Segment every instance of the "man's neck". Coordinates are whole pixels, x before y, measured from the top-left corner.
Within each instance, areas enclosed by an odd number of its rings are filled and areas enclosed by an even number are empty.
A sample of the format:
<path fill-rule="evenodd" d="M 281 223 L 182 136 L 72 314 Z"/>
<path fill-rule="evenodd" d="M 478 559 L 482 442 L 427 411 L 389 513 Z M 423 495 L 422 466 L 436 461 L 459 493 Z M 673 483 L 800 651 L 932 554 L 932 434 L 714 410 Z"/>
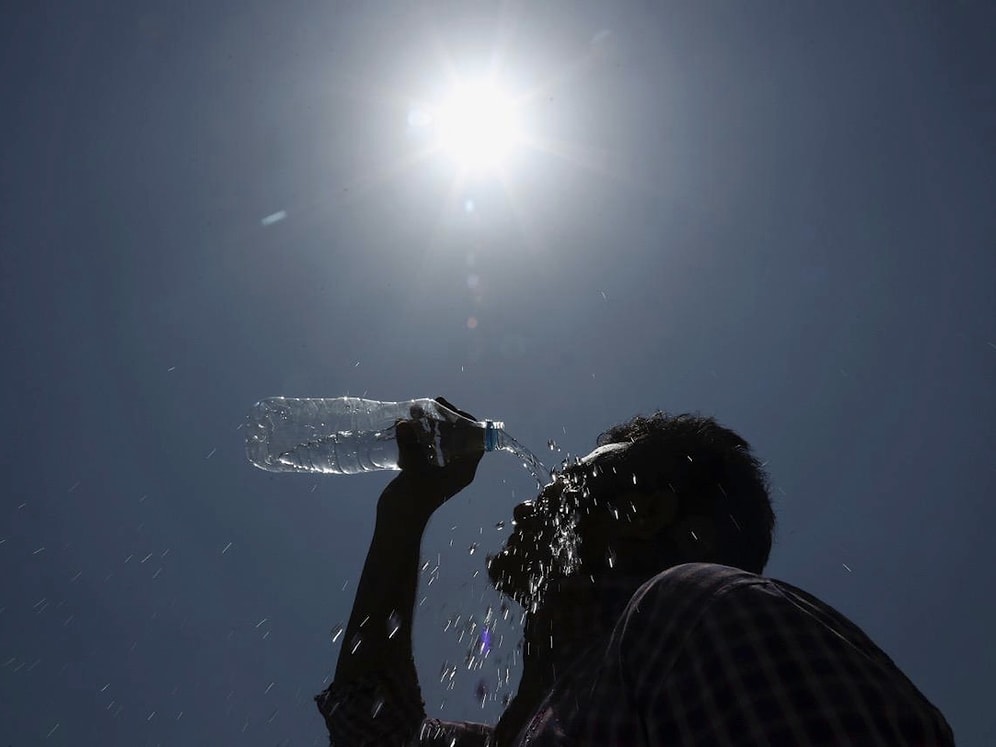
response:
<path fill-rule="evenodd" d="M 527 615 L 524 632 L 523 651 L 523 668 L 517 693 L 500 720 L 497 730 L 498 745 L 511 743 L 529 718 L 540 706 L 561 674 L 588 650 L 604 646 L 629 598 L 642 583 L 642 579 L 626 576 L 612 575 L 599 577 L 577 576 L 552 584 L 545 589 L 535 611 Z"/>

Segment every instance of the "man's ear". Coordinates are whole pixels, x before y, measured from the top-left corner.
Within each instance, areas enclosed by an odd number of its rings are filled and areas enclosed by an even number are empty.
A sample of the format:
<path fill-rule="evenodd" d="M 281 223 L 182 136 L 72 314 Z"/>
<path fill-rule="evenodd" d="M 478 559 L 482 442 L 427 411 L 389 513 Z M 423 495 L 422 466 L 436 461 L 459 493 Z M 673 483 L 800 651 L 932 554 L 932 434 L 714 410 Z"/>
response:
<path fill-rule="evenodd" d="M 678 514 L 679 504 L 677 496 L 669 489 L 663 489 L 651 493 L 635 492 L 623 496 L 615 502 L 621 513 L 627 517 L 618 524 L 618 532 L 621 536 L 644 540 L 653 538 L 673 524 Z"/>
<path fill-rule="evenodd" d="M 666 534 L 683 558 L 690 562 L 708 562 L 714 558 L 717 544 L 716 528 L 715 523 L 711 518 L 700 515 L 691 515 L 674 524 L 666 530 Z"/>

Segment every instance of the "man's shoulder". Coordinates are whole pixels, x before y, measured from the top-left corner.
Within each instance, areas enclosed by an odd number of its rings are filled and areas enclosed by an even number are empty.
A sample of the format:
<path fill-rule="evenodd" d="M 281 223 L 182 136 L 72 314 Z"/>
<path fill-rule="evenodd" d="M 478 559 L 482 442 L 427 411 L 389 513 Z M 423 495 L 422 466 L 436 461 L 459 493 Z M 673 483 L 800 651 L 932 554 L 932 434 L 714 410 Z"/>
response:
<path fill-rule="evenodd" d="M 683 700 L 686 682 L 707 682 L 719 696 L 714 702 L 729 702 L 732 708 L 769 708 L 765 687 L 743 690 L 736 682 L 777 682 L 799 697 L 787 713 L 839 725 L 840 731 L 853 734 L 877 728 L 879 734 L 917 734 L 903 744 L 953 744 L 949 728 L 941 715 L 883 651 L 853 622 L 814 596 L 786 582 L 724 566 L 698 563 L 672 567 L 648 580 L 635 592 L 615 632 L 621 660 L 634 692 L 646 694 L 648 704 Z M 880 737 L 875 744 L 892 743 Z M 868 697 L 882 707 L 869 705 Z"/>
<path fill-rule="evenodd" d="M 644 581 L 630 598 L 613 631 L 609 646 L 616 650 L 624 668 L 643 683 L 645 677 L 658 683 L 664 681 L 678 657 L 687 649 L 688 641 L 703 621 L 716 616 L 717 602 L 729 597 L 731 591 L 768 583 L 767 578 L 738 569 L 715 564 L 691 563 L 671 567 Z"/>
<path fill-rule="evenodd" d="M 732 567 L 706 563 L 688 563 L 669 568 L 648 579 L 632 594 L 619 622 L 618 634 L 631 639 L 642 631 L 666 641 L 671 634 L 682 637 L 706 615 L 716 602 L 733 591 L 768 585 L 773 582 L 765 577 Z"/>
<path fill-rule="evenodd" d="M 714 563 L 686 563 L 669 568 L 644 582 L 634 595 L 633 600 L 661 599 L 665 600 L 671 597 L 688 600 L 689 596 L 702 600 L 725 593 L 736 588 L 767 585 L 773 583 L 772 579 L 740 569 Z"/>
<path fill-rule="evenodd" d="M 712 620 L 720 628 L 735 621 L 736 626 L 760 629 L 775 622 L 784 630 L 818 628 L 834 631 L 837 638 L 875 658 L 886 657 L 861 629 L 844 615 L 815 596 L 789 583 L 736 568 L 716 564 L 690 563 L 672 567 L 647 580 L 631 598 L 622 618 L 623 624 L 635 631 L 645 628 L 676 632 L 681 636 L 706 620 Z"/>
<path fill-rule="evenodd" d="M 671 567 L 646 580 L 630 598 L 626 614 L 647 612 L 652 616 L 662 612 L 672 619 L 681 617 L 684 625 L 701 617 L 710 610 L 715 610 L 717 614 L 728 613 L 731 607 L 757 610 L 764 609 L 769 613 L 804 611 L 807 615 L 838 619 L 853 626 L 843 615 L 815 596 L 786 582 L 737 568 L 713 563 L 688 563 Z"/>

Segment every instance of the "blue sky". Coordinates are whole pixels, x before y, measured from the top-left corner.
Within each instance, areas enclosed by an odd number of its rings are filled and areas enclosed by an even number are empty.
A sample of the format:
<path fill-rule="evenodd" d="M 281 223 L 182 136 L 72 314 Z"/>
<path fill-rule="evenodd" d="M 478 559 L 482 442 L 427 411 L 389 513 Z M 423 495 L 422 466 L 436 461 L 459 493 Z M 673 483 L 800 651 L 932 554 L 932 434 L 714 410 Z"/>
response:
<path fill-rule="evenodd" d="M 319 478 L 261 473 L 245 461 L 240 424 L 261 397 L 365 395 L 386 401 L 441 395 L 479 416 L 495 418 L 549 462 L 589 451 L 598 432 L 640 411 L 705 411 L 742 433 L 769 464 L 779 524 L 769 573 L 813 592 L 860 624 L 947 716 L 961 745 L 991 744 L 996 732 L 989 696 L 996 657 L 991 546 L 996 480 L 996 345 L 994 169 L 993 12 L 985 3 L 540 3 L 290 3 L 24 5 L 0 30 L 0 302 L 5 328 L 0 386 L 7 481 L 0 502 L 0 735 L 8 744 L 324 744 L 324 727 L 311 702 L 339 653 L 330 633 L 347 618 L 385 474 Z M 503 540 L 497 525 L 532 486 L 510 455 L 488 455 L 474 485 L 438 512 L 424 541 L 425 572 L 415 642 L 428 710 L 445 718 L 494 719 L 507 688 L 492 686 L 515 649 L 514 615 L 498 629 L 507 637 L 481 672 L 465 671 L 466 624 L 500 603 L 483 586 L 483 555 Z M 518 144 L 496 170 L 468 173 L 408 122 L 413 109 L 439 103 L 455 77 L 471 83 L 493 69 L 516 100 L 528 143 Z M 483 710 L 473 695 L 480 678 L 490 684 Z"/>

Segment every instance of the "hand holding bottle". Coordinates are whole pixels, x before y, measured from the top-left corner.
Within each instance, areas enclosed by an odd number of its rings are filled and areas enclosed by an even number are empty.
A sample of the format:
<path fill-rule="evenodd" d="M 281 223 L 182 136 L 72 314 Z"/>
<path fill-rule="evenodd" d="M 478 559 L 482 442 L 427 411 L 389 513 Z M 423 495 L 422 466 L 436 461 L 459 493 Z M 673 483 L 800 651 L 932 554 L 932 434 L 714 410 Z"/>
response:
<path fill-rule="evenodd" d="M 411 512 L 414 508 L 417 514 L 427 517 L 446 501 L 472 482 L 478 465 L 486 449 L 477 419 L 454 406 L 441 396 L 434 401 L 440 405 L 444 418 L 425 419 L 413 406 L 412 419 L 397 421 L 396 435 L 401 473 L 382 494 L 378 510 Z"/>

